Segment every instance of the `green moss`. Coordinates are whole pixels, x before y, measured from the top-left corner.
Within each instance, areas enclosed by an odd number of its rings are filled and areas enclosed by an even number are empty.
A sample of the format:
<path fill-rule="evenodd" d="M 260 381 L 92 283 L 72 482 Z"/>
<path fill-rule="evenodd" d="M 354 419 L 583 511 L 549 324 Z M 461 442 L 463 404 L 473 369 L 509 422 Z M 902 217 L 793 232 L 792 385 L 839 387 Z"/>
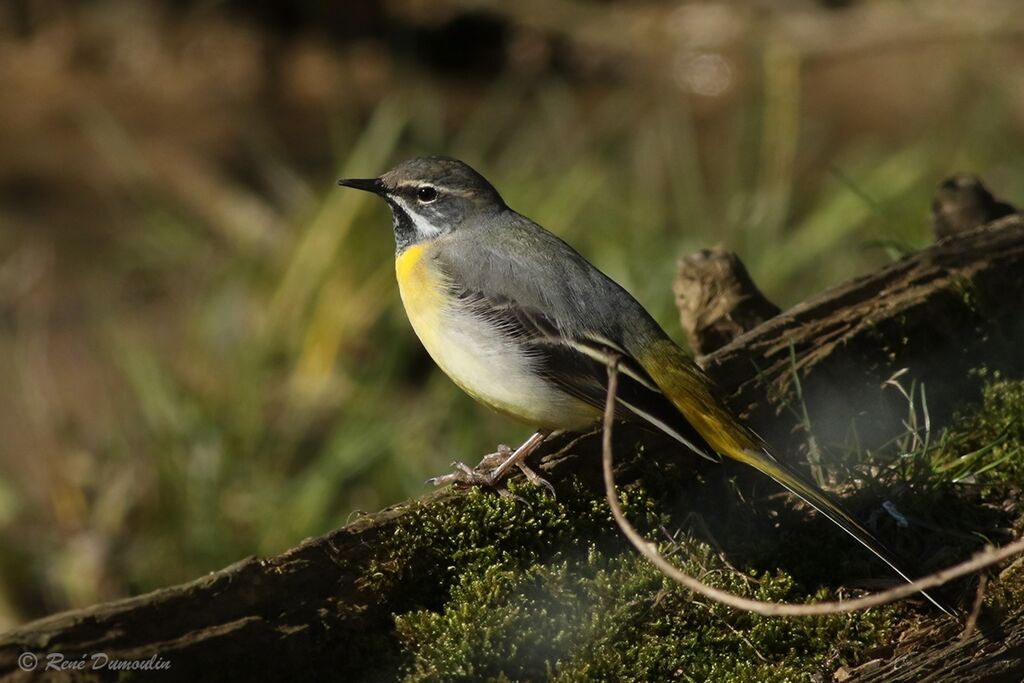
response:
<path fill-rule="evenodd" d="M 1024 380 L 1005 380 L 996 375 L 984 388 L 981 408 L 959 415 L 953 428 L 947 432 L 935 458 L 935 470 L 954 481 L 977 482 L 986 485 L 1010 484 L 1024 482 Z"/>
<path fill-rule="evenodd" d="M 584 552 L 584 543 L 597 541 L 619 546 L 624 542 L 617 535 L 605 500 L 590 493 L 575 478 L 560 484 L 557 500 L 537 486 L 512 483 L 511 496 L 499 496 L 476 489 L 443 505 L 422 506 L 405 515 L 399 525 L 365 575 L 363 584 L 372 590 L 401 595 L 403 585 L 410 588 L 409 595 L 421 596 L 423 583 L 438 585 L 440 600 L 455 579 L 468 573 L 475 574 L 491 568 L 518 569 L 544 560 L 555 559 Z M 654 512 L 656 502 L 641 487 L 635 486 L 624 491 L 623 504 L 631 520 L 642 528 L 651 529 L 664 520 Z"/>
<path fill-rule="evenodd" d="M 763 618 L 699 598 L 661 576 L 620 537 L 601 493 L 572 478 L 559 482 L 557 500 L 540 488 L 512 483 L 512 496 L 500 497 L 480 490 L 412 510 L 382 543 L 362 581 L 365 588 L 386 598 L 393 621 L 386 677 L 404 676 L 409 680 L 627 680 L 804 681 L 868 659 L 910 624 L 913 608 L 906 603 L 860 613 L 796 619 Z M 797 602 L 835 598 L 832 588 L 880 569 L 823 520 L 796 509 L 756 510 L 715 480 L 692 481 L 700 472 L 680 470 L 635 452 L 623 481 L 644 481 L 624 488 L 622 495 L 628 517 L 651 538 L 663 537 L 662 549 L 689 573 L 735 593 L 767 600 Z M 905 555 L 928 556 L 935 566 L 951 564 L 977 547 L 967 531 L 1005 527 L 1006 518 L 994 519 L 990 502 L 1005 494 L 1008 483 L 1024 480 L 1023 383 L 998 379 L 989 383 L 980 411 L 960 416 L 951 430 L 919 453 L 922 466 L 905 475 L 914 492 L 903 510 L 936 530 L 934 539 L 924 528 L 890 535 L 906 544 L 901 549 Z M 723 554 L 688 536 L 669 542 L 658 529 L 692 510 L 721 515 L 713 528 L 743 539 L 716 537 L 732 550 Z M 1024 600 L 1024 582 L 1007 579 L 991 584 L 989 605 L 1008 607 Z M 950 472 L 958 469 L 991 482 L 988 488 L 956 486 Z M 965 531 L 955 538 L 941 531 L 962 527 Z M 722 494 L 736 499 L 736 505 L 722 505 Z"/>
<path fill-rule="evenodd" d="M 699 598 L 670 582 L 635 553 L 609 557 L 593 547 L 584 558 L 534 565 L 521 572 L 495 567 L 459 579 L 443 611 L 420 610 L 397 617 L 399 635 L 412 656 L 407 680 L 587 680 L 806 681 L 817 671 L 833 669 L 889 636 L 895 608 L 856 614 L 803 619 L 772 619 L 744 613 Z M 683 567 L 719 587 L 764 600 L 799 600 L 805 597 L 789 576 L 780 571 L 754 579 L 731 571 L 705 545 L 693 544 L 686 550 L 696 553 Z M 813 597 L 823 599 L 830 596 L 822 591 Z"/>
<path fill-rule="evenodd" d="M 936 470 L 958 481 L 977 484 L 982 498 L 996 505 L 1001 499 L 1016 502 L 1019 488 L 1024 482 L 1024 380 L 1008 380 L 995 373 L 985 385 L 981 408 L 961 414 L 947 436 L 947 446 L 937 458 Z M 990 583 L 986 592 L 986 605 L 999 610 L 1018 608 L 1024 603 L 1024 561 L 1019 559 L 999 573 L 998 580 Z M 1024 517 L 1017 508 L 1018 519 L 1010 520 L 1018 535 L 1024 528 Z"/>
<path fill-rule="evenodd" d="M 741 613 L 701 599 L 671 583 L 625 545 L 611 519 L 605 501 L 574 479 L 561 483 L 557 500 L 530 486 L 513 486 L 516 497 L 500 497 L 476 491 L 442 506 L 425 507 L 407 514 L 365 579 L 367 587 L 388 595 L 396 613 L 395 626 L 404 656 L 399 664 L 409 680 L 719 680 L 723 681 L 808 680 L 815 671 L 833 669 L 887 638 L 897 609 L 812 619 L 778 620 Z M 688 538 L 664 547 L 688 570 L 713 584 L 745 595 L 774 600 L 804 600 L 810 596 L 790 575 L 779 570 L 759 576 L 739 574 L 705 544 Z M 658 498 L 644 487 L 632 486 L 621 494 L 629 518 L 650 535 L 664 522 Z M 829 593 L 820 590 L 813 598 L 826 599 Z"/>

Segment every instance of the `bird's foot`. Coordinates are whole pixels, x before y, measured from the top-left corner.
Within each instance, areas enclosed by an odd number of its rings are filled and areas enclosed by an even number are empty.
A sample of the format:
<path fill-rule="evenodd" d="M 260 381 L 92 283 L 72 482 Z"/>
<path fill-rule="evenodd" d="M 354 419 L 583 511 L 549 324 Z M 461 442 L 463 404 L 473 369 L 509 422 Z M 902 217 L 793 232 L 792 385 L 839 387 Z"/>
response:
<path fill-rule="evenodd" d="M 556 492 L 554 487 L 550 482 L 539 475 L 524 462 L 521 462 L 517 465 L 519 469 L 534 486 L 543 486 L 551 494 L 552 498 L 556 498 Z"/>
<path fill-rule="evenodd" d="M 449 485 L 494 487 L 498 480 L 493 475 L 496 468 L 513 454 L 513 449 L 504 444 L 499 444 L 497 451 L 484 456 L 476 468 L 472 468 L 460 461 L 452 462 L 454 471 L 446 474 L 431 478 L 427 483 L 440 487 Z"/>
<path fill-rule="evenodd" d="M 514 450 L 505 444 L 499 444 L 496 452 L 485 455 L 476 468 L 472 468 L 461 462 L 452 463 L 455 471 L 429 479 L 428 483 L 438 486 L 453 485 L 467 487 L 475 486 L 495 489 L 507 477 L 510 467 L 515 464 L 532 484 L 543 486 L 554 496 L 555 492 L 553 485 L 527 466 L 523 460 L 528 453 L 523 453 L 523 447 Z"/>

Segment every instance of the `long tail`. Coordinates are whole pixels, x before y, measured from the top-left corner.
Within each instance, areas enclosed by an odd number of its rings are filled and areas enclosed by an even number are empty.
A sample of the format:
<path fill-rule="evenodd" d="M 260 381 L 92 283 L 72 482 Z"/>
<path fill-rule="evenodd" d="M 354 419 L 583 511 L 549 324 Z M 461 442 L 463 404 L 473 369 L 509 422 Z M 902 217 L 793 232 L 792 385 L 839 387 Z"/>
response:
<path fill-rule="evenodd" d="M 805 477 L 776 459 L 769 453 L 761 439 L 741 424 L 723 405 L 714 392 L 712 383 L 684 352 L 670 340 L 656 345 L 648 358 L 641 360 L 642 364 L 664 393 L 712 448 L 722 455 L 746 464 L 772 478 L 833 522 L 889 566 L 901 577 L 910 583 L 913 579 L 901 566 L 891 551 L 868 530 L 823 491 Z M 955 617 L 956 612 L 923 590 L 923 596 L 945 613 Z"/>

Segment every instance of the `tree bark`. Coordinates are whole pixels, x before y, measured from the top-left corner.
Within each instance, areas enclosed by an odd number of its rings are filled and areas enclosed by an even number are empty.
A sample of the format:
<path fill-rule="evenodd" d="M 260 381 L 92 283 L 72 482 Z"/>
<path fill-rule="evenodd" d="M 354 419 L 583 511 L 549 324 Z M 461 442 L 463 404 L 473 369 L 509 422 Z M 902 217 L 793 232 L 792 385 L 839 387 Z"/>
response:
<path fill-rule="evenodd" d="M 906 399 L 883 383 L 905 367 L 902 383 L 925 384 L 933 429 L 977 388 L 965 378 L 978 366 L 1019 371 L 1024 340 L 1024 220 L 1012 217 L 957 235 L 870 274 L 856 278 L 772 318 L 702 359 L 706 369 L 722 388 L 729 404 L 777 447 L 793 444 L 796 427 L 809 428 L 819 443 L 841 439 L 855 418 L 862 446 L 881 442 L 905 429 Z M 445 490 L 368 516 L 270 559 L 251 558 L 187 584 L 40 620 L 0 636 L 0 679 L 36 681 L 49 653 L 61 653 L 69 663 L 98 652 L 118 660 L 146 660 L 154 655 L 171 666 L 158 677 L 165 680 L 263 680 L 374 679 L 374 662 L 358 661 L 365 653 L 360 644 L 367 634 L 389 631 L 408 597 L 375 593 L 361 580 L 380 543 L 410 509 L 455 504 L 463 494 Z M 953 643 L 885 666 L 890 675 L 867 673 L 860 680 L 922 680 L 956 670 L 972 681 L 1020 680 L 1024 674 L 1024 625 L 1018 615 L 961 643 Z M 548 457 L 544 474 L 555 483 L 571 469 L 600 470 L 597 459 Z M 114 679 L 116 672 L 49 672 L 50 680 Z M 28 651 L 41 658 L 34 673 L 19 669 L 18 658 Z M 798 386 L 804 401 L 793 403 Z"/>
<path fill-rule="evenodd" d="M 911 652 L 899 655 L 886 662 L 874 662 L 861 668 L 853 675 L 845 679 L 846 683 L 922 683 L 946 681 L 961 683 L 1019 683 L 1024 677 L 1024 614 L 1016 614 L 998 624 L 976 630 L 966 638 L 954 638 L 940 645 L 917 652 Z"/>

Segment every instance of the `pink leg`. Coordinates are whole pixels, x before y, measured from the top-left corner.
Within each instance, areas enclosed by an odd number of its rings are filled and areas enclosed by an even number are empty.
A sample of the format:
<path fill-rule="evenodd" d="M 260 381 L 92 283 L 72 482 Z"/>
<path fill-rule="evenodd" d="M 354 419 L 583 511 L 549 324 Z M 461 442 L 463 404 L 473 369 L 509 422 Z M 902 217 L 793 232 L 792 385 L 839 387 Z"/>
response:
<path fill-rule="evenodd" d="M 452 484 L 475 485 L 493 487 L 508 475 L 512 467 L 519 467 L 532 483 L 544 485 L 553 490 L 552 486 L 524 464 L 525 459 L 537 449 L 553 432 L 542 430 L 532 435 L 520 446 L 513 451 L 505 446 L 500 446 L 498 452 L 486 455 L 475 470 L 460 462 L 454 463 L 457 471 L 428 480 L 436 486 Z M 497 458 L 503 458 L 498 464 L 490 469 Z"/>

